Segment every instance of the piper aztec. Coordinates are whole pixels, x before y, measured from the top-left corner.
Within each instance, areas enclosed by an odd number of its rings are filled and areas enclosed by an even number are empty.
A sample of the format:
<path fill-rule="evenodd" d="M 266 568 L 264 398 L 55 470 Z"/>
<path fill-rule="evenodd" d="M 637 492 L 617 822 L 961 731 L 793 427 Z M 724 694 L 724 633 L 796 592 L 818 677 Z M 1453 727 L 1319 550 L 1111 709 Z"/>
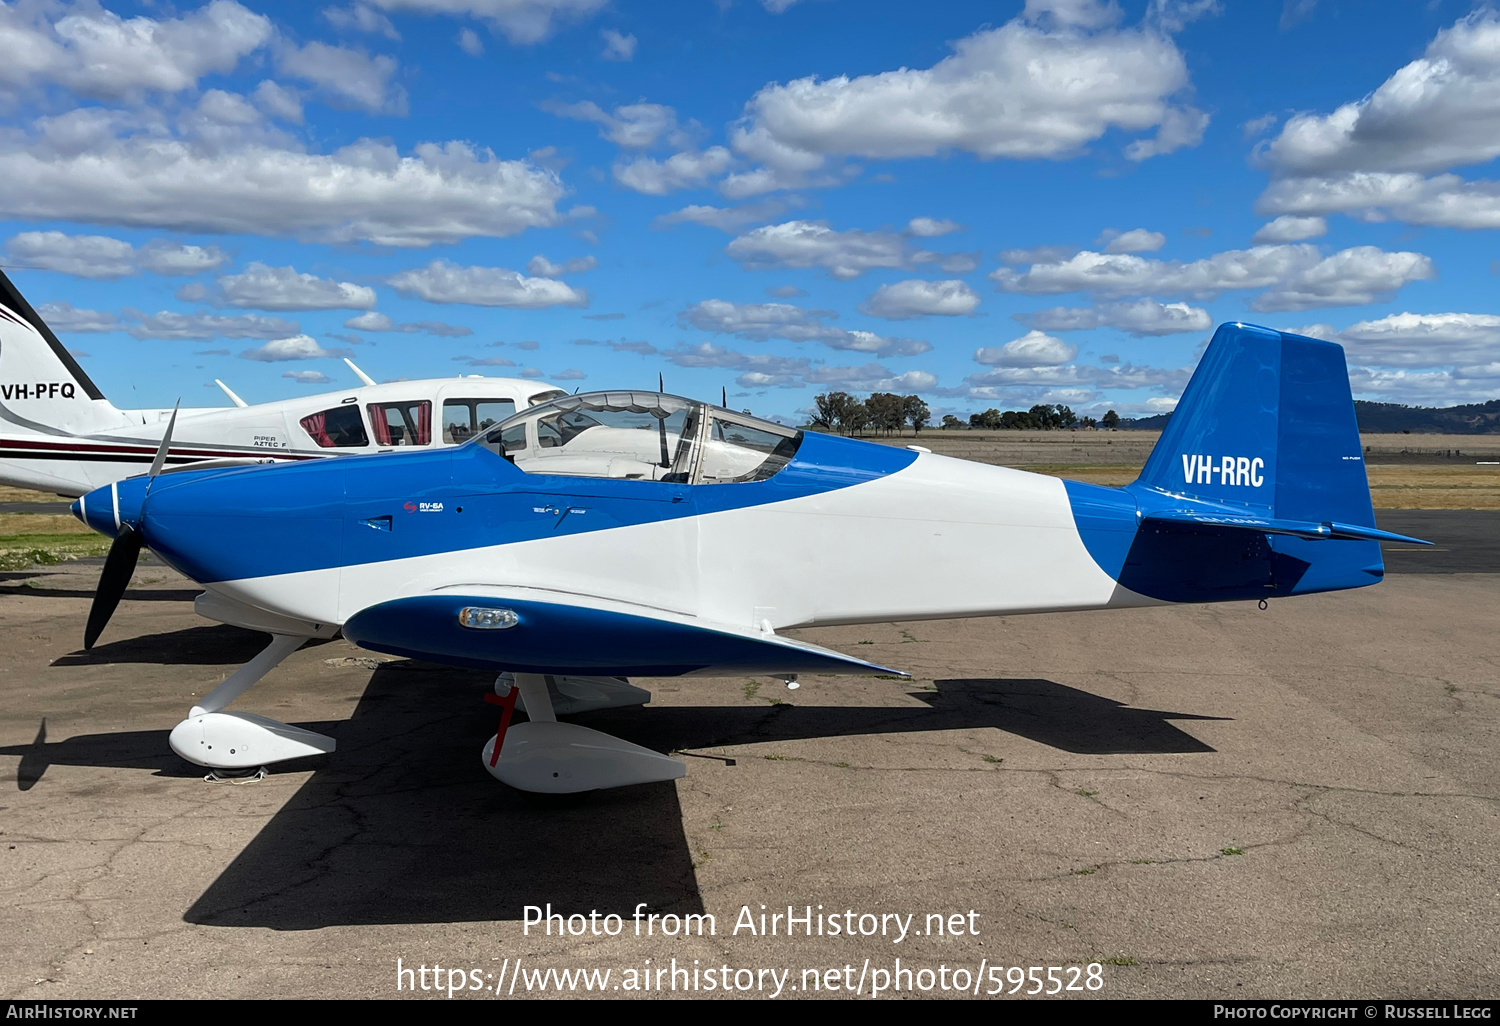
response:
<path fill-rule="evenodd" d="M 335 749 L 332 738 L 224 707 L 305 641 L 337 634 L 370 650 L 494 672 L 501 722 L 481 761 L 502 782 L 529 791 L 570 792 L 683 777 L 683 763 L 557 716 L 650 699 L 630 676 L 897 672 L 781 633 L 794 627 L 1288 597 L 1372 585 L 1384 576 L 1379 541 L 1422 542 L 1376 529 L 1343 354 L 1335 344 L 1236 323 L 1219 328 L 1138 481 L 1122 488 L 1104 487 L 787 427 L 673 395 L 626 391 L 564 396 L 521 412 L 457 448 L 296 464 L 151 474 L 90 493 L 72 507 L 94 529 L 114 537 L 84 639 L 91 646 L 125 589 L 142 546 L 206 588 L 195 608 L 208 618 L 272 633 L 270 646 L 191 710 L 170 736 L 173 750 L 195 764 L 233 770 Z M 518 698 L 529 720 L 509 726 Z"/>
<path fill-rule="evenodd" d="M 233 408 L 182 409 L 166 464 L 176 466 L 214 462 L 217 466 L 307 460 L 334 455 L 459 444 L 518 410 L 567 393 L 542 381 L 472 376 L 379 384 L 346 360 L 365 387 L 250 406 L 219 381 Z M 4 273 L 0 271 L 0 483 L 75 496 L 134 474 L 150 463 L 173 410 L 119 410 L 110 403 Z M 439 431 L 433 431 L 434 411 L 440 411 Z"/>

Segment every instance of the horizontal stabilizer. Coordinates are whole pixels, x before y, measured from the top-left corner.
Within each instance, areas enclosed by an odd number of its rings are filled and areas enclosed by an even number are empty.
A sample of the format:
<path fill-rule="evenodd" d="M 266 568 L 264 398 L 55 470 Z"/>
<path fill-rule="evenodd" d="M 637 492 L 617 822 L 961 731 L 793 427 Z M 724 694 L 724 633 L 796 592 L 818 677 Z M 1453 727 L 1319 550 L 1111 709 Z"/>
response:
<path fill-rule="evenodd" d="M 1378 541 L 1432 546 L 1432 542 L 1374 528 L 1351 525 L 1332 521 L 1312 522 L 1206 510 L 1159 510 L 1145 514 L 1142 520 L 1242 529 L 1268 534 L 1277 534 L 1309 539 L 1332 539 Z"/>
<path fill-rule="evenodd" d="M 380 603 L 357 612 L 342 625 L 345 638 L 367 649 L 454 665 L 554 675 L 605 676 L 661 676 L 759 673 L 906 674 L 816 645 L 747 626 L 737 626 L 617 600 L 537 589 L 474 585 L 461 587 Z"/>

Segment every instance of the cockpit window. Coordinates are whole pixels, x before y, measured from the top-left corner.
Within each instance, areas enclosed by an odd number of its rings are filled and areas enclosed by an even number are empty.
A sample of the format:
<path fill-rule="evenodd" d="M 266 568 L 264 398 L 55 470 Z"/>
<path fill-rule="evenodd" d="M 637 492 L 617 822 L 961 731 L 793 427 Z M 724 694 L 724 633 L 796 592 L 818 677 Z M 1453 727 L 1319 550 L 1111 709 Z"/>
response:
<path fill-rule="evenodd" d="M 425 400 L 369 404 L 368 409 L 376 443 L 380 446 L 397 446 L 428 445 L 431 440 L 431 422 L 432 402 Z"/>
<path fill-rule="evenodd" d="M 788 463 L 797 450 L 801 435 L 772 425 L 751 425 L 741 417 L 732 420 L 717 415 L 712 417 L 700 460 L 699 479 L 702 483 L 726 483 L 763 480 L 773 475 Z"/>
<path fill-rule="evenodd" d="M 451 398 L 444 401 L 442 431 L 444 443 L 459 444 L 471 438 L 478 432 L 485 430 L 516 413 L 516 402 L 511 399 Z"/>
<path fill-rule="evenodd" d="M 363 447 L 369 445 L 358 405 L 344 405 L 316 413 L 301 419 L 299 423 L 319 447 Z"/>
<path fill-rule="evenodd" d="M 609 392 L 564 396 L 522 412 L 482 434 L 476 441 L 529 473 L 703 484 L 756 481 L 771 477 L 791 460 L 802 437 L 800 432 L 691 400 L 658 393 Z"/>

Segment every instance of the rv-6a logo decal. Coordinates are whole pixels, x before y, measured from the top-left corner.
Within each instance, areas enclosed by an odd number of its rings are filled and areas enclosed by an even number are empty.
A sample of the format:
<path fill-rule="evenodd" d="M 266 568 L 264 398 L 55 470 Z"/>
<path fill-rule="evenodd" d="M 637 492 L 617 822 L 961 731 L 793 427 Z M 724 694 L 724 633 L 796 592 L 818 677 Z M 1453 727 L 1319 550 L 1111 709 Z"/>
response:
<path fill-rule="evenodd" d="M 1230 456 L 1220 456 L 1216 462 L 1214 456 L 1199 454 L 1183 454 L 1181 458 L 1186 484 L 1207 484 L 1216 483 L 1222 486 L 1245 486 L 1259 488 L 1264 484 L 1264 459 Z"/>

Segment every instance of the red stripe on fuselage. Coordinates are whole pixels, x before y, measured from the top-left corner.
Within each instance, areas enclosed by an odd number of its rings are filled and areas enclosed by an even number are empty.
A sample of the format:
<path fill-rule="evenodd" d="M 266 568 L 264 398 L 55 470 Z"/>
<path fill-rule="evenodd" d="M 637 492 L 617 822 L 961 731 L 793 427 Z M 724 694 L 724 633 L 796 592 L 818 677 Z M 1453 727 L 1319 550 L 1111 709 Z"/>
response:
<path fill-rule="evenodd" d="M 158 446 L 83 442 L 76 440 L 64 442 L 53 442 L 13 439 L 0 439 L 0 453 L 21 457 L 27 452 L 56 452 L 79 456 L 106 457 L 110 455 L 134 456 L 139 455 L 154 456 Z M 299 453 L 286 450 L 254 449 L 231 449 L 174 447 L 169 450 L 169 459 L 251 458 L 257 457 L 290 460 L 323 458 L 323 453 Z"/>

